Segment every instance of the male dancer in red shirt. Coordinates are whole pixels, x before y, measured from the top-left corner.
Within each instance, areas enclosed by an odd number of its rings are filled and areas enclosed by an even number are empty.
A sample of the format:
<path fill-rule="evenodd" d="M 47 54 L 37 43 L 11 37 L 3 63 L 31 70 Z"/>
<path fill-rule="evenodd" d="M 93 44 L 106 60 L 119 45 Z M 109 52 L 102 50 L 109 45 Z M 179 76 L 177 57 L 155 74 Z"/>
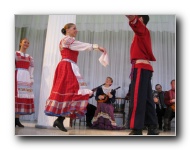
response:
<path fill-rule="evenodd" d="M 149 31 L 146 26 L 149 20 L 149 16 L 147 15 L 137 15 L 139 16 L 131 15 L 126 15 L 126 16 L 129 20 L 129 24 L 135 34 L 131 45 L 130 54 L 130 58 L 132 65 L 132 69 L 130 77 L 131 77 L 131 102 L 130 107 L 131 105 L 130 121 L 130 129 L 132 129 L 132 131 L 128 134 L 131 135 L 142 135 L 142 131 L 145 125 L 146 126 L 148 127 L 148 131 L 147 135 L 158 135 L 159 133 L 157 129 L 157 122 L 158 124 L 155 108 L 155 106 L 152 95 L 152 90 L 151 79 L 153 71 L 153 69 L 150 63 L 150 61 L 156 61 L 156 60 L 152 52 L 151 41 L 151 39 Z"/>

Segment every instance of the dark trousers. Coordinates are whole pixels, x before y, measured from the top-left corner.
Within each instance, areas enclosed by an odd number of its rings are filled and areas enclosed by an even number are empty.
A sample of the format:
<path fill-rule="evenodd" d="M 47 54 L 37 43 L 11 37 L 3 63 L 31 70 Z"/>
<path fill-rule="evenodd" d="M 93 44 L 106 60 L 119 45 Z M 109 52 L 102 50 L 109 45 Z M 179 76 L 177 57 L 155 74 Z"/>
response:
<path fill-rule="evenodd" d="M 160 108 L 162 109 L 158 108 L 156 110 L 158 121 L 159 129 L 162 129 L 163 125 L 162 127 L 163 124 L 163 121 L 165 113 L 166 108 Z"/>
<path fill-rule="evenodd" d="M 173 112 L 172 108 L 168 106 L 165 112 L 164 119 L 164 129 L 165 131 L 170 130 L 171 130 L 171 121 L 175 116 L 175 112 Z"/>
<path fill-rule="evenodd" d="M 87 107 L 86 119 L 86 123 L 89 124 L 91 124 L 91 122 L 94 116 L 96 110 L 96 106 L 92 105 L 93 104 L 88 104 Z"/>
<path fill-rule="evenodd" d="M 171 121 L 175 116 L 175 111 L 174 113 L 171 107 L 167 107 L 164 118 L 166 118 L 170 120 Z"/>
<path fill-rule="evenodd" d="M 148 125 L 153 125 L 157 126 L 158 120 L 157 122 L 157 117 L 155 107 L 155 105 L 153 101 L 152 92 L 151 77 L 152 79 L 152 71 L 147 70 L 140 68 L 134 68 L 131 81 L 131 97 L 130 106 L 131 111 L 129 117 L 130 115 L 130 128 L 133 129 L 143 129 L 145 125 L 150 126 Z"/>

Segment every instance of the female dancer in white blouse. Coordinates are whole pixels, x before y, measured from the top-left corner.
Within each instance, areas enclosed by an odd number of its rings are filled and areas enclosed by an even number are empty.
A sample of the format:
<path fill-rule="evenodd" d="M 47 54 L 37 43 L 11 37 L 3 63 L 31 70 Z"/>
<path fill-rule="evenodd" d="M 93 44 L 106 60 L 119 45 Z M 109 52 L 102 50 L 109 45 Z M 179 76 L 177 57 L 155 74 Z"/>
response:
<path fill-rule="evenodd" d="M 67 129 L 63 126 L 63 121 L 66 117 L 70 117 L 71 119 L 80 118 L 84 116 L 86 112 L 86 107 L 88 103 L 89 96 L 92 94 L 92 90 L 87 89 L 87 86 L 80 73 L 77 64 L 77 60 L 79 52 L 79 51 L 83 51 L 88 50 L 88 51 L 95 50 L 100 51 L 106 53 L 106 50 L 96 44 L 82 43 L 84 42 L 76 41 L 75 38 L 77 33 L 77 29 L 75 24 L 71 23 L 67 23 L 61 31 L 64 35 L 60 42 L 59 46 L 62 59 L 57 66 L 55 73 L 54 78 L 52 89 L 49 97 L 46 102 L 45 110 L 45 114 L 49 116 L 56 116 L 58 117 L 54 122 L 53 126 L 56 127 L 56 126 L 61 130 L 67 132 Z"/>
<path fill-rule="evenodd" d="M 26 54 L 26 51 L 29 46 L 29 42 L 28 39 L 25 38 L 20 41 L 20 50 L 15 52 L 15 128 L 16 126 L 21 127 L 25 127 L 20 123 L 19 119 L 20 115 L 31 115 L 33 112 L 34 114 L 34 96 L 33 92 L 32 85 L 34 81 L 33 79 L 34 63 L 33 58 L 28 54 Z"/>

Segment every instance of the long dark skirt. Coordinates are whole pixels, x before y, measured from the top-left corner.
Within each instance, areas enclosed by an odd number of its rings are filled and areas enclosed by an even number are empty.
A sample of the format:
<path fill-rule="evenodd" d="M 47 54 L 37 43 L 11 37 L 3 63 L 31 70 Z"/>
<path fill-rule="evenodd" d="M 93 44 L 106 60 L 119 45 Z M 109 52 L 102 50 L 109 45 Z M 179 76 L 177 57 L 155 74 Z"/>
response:
<path fill-rule="evenodd" d="M 121 130 L 126 128 L 123 127 L 118 127 L 115 121 L 114 116 L 114 108 L 112 104 L 102 103 L 98 103 L 96 111 L 92 121 L 93 124 L 91 128 L 95 129 L 110 130 Z"/>

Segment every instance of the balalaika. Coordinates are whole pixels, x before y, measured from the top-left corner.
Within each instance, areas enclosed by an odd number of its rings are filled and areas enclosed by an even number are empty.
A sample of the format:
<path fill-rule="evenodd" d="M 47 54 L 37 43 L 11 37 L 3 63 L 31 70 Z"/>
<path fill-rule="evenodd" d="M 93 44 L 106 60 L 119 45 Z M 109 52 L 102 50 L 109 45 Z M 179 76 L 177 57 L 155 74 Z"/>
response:
<path fill-rule="evenodd" d="M 106 94 L 103 94 L 104 98 L 105 99 L 98 100 L 98 102 L 103 103 L 107 102 L 109 98 L 110 97 Z M 113 96 L 113 94 L 116 90 L 120 88 L 120 86 L 110 92 L 112 94 Z"/>

